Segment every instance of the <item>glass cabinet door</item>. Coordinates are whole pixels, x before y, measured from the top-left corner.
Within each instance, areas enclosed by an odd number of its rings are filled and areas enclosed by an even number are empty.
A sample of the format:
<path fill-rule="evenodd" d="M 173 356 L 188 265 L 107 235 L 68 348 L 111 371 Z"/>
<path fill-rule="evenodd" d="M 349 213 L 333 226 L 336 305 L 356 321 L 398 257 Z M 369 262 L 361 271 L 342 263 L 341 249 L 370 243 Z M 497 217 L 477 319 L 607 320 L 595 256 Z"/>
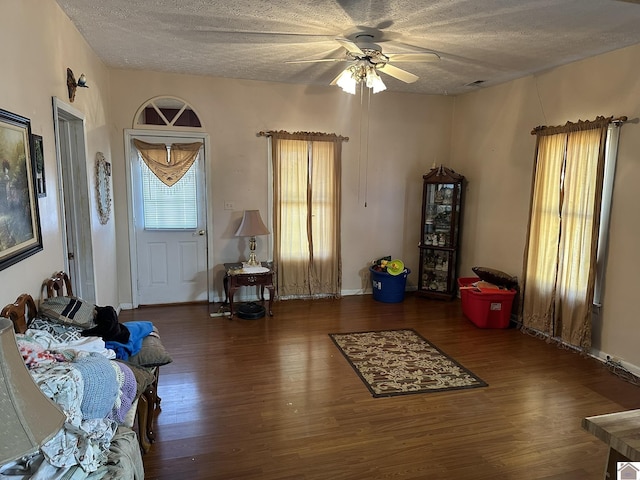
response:
<path fill-rule="evenodd" d="M 462 184 L 464 177 L 445 167 L 440 167 L 423 176 L 424 181 L 420 249 L 419 293 L 440 298 L 452 298 L 456 288 L 457 255 L 462 194 Z"/>
<path fill-rule="evenodd" d="M 459 215 L 459 199 L 453 196 L 460 196 L 460 189 L 453 184 L 427 184 L 425 190 L 425 195 L 426 199 L 423 235 L 421 243 L 426 246 L 430 245 L 444 247 L 454 247 L 458 237 L 458 226 L 456 220 Z"/>
<path fill-rule="evenodd" d="M 439 250 L 428 248 L 423 252 L 422 259 L 422 282 L 423 290 L 444 293 L 450 292 L 456 287 L 453 283 L 455 275 L 451 275 L 455 265 L 455 252 L 448 250 Z"/>

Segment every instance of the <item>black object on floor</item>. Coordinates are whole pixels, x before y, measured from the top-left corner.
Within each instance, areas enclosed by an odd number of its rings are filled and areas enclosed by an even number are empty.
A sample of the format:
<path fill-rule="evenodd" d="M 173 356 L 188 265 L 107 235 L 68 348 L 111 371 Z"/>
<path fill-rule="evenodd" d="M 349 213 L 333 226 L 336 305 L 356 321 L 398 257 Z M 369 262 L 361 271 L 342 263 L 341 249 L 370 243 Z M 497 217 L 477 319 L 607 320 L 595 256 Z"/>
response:
<path fill-rule="evenodd" d="M 264 306 L 258 304 L 253 302 L 240 304 L 236 309 L 238 317 L 244 319 L 256 319 L 261 318 L 265 316 L 265 310 Z"/>

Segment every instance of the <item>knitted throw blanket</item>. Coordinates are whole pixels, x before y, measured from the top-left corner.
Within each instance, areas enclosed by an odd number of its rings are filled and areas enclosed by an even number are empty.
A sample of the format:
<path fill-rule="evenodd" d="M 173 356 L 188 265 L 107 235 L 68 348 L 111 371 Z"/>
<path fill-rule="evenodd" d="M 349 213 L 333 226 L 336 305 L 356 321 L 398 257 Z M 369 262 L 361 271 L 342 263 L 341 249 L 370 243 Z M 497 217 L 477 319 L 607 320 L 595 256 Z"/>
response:
<path fill-rule="evenodd" d="M 127 365 L 113 360 L 112 365 L 116 371 L 119 387 L 119 393 L 110 417 L 120 424 L 124 423 L 127 414 L 131 408 L 137 393 L 137 386 L 136 379 L 131 369 Z"/>
<path fill-rule="evenodd" d="M 103 356 L 98 354 L 91 354 L 79 357 L 71 365 L 80 372 L 84 382 L 84 391 L 81 406 L 82 415 L 83 419 L 97 419 L 107 417 L 112 411 L 119 393 L 119 386 L 115 370 L 112 366 L 110 360 Z"/>

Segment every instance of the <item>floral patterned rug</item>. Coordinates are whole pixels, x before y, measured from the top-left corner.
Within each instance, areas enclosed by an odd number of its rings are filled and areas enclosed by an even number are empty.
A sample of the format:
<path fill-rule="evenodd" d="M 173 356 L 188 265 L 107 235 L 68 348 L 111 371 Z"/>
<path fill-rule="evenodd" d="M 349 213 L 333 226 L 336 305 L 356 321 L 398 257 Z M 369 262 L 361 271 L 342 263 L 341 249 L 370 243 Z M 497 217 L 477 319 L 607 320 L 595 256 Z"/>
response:
<path fill-rule="evenodd" d="M 410 394 L 474 388 L 488 386 L 485 382 L 451 358 L 412 329 L 349 333 L 334 333 L 329 335 L 344 356 L 369 389 L 373 397 L 385 397 Z"/>

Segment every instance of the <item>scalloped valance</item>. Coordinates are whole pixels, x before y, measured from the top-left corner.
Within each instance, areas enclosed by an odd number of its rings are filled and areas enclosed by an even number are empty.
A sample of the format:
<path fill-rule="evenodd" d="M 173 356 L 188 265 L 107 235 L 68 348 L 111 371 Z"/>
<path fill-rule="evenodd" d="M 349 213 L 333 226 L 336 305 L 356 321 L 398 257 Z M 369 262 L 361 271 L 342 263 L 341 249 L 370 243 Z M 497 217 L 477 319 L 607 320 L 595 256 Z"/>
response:
<path fill-rule="evenodd" d="M 138 150 L 142 158 L 152 172 L 166 185 L 170 187 L 179 181 L 189 169 L 194 162 L 203 144 L 202 142 L 184 143 L 172 143 L 168 149 L 166 144 L 162 143 L 148 143 L 134 138 L 134 144 Z"/>
<path fill-rule="evenodd" d="M 319 132 L 295 132 L 291 133 L 283 130 L 279 131 L 264 131 L 258 132 L 258 136 L 262 136 L 292 140 L 321 141 L 349 141 L 349 137 L 346 137 L 335 134 L 331 134 Z"/>
<path fill-rule="evenodd" d="M 531 132 L 532 135 L 544 136 L 549 135 L 595 129 L 608 126 L 611 123 L 623 123 L 627 121 L 627 116 L 622 116 L 614 119 L 613 115 L 609 117 L 599 116 L 594 121 L 586 121 L 578 120 L 578 122 L 574 122 L 568 121 L 565 125 L 557 126 L 539 126 L 534 128 Z"/>

